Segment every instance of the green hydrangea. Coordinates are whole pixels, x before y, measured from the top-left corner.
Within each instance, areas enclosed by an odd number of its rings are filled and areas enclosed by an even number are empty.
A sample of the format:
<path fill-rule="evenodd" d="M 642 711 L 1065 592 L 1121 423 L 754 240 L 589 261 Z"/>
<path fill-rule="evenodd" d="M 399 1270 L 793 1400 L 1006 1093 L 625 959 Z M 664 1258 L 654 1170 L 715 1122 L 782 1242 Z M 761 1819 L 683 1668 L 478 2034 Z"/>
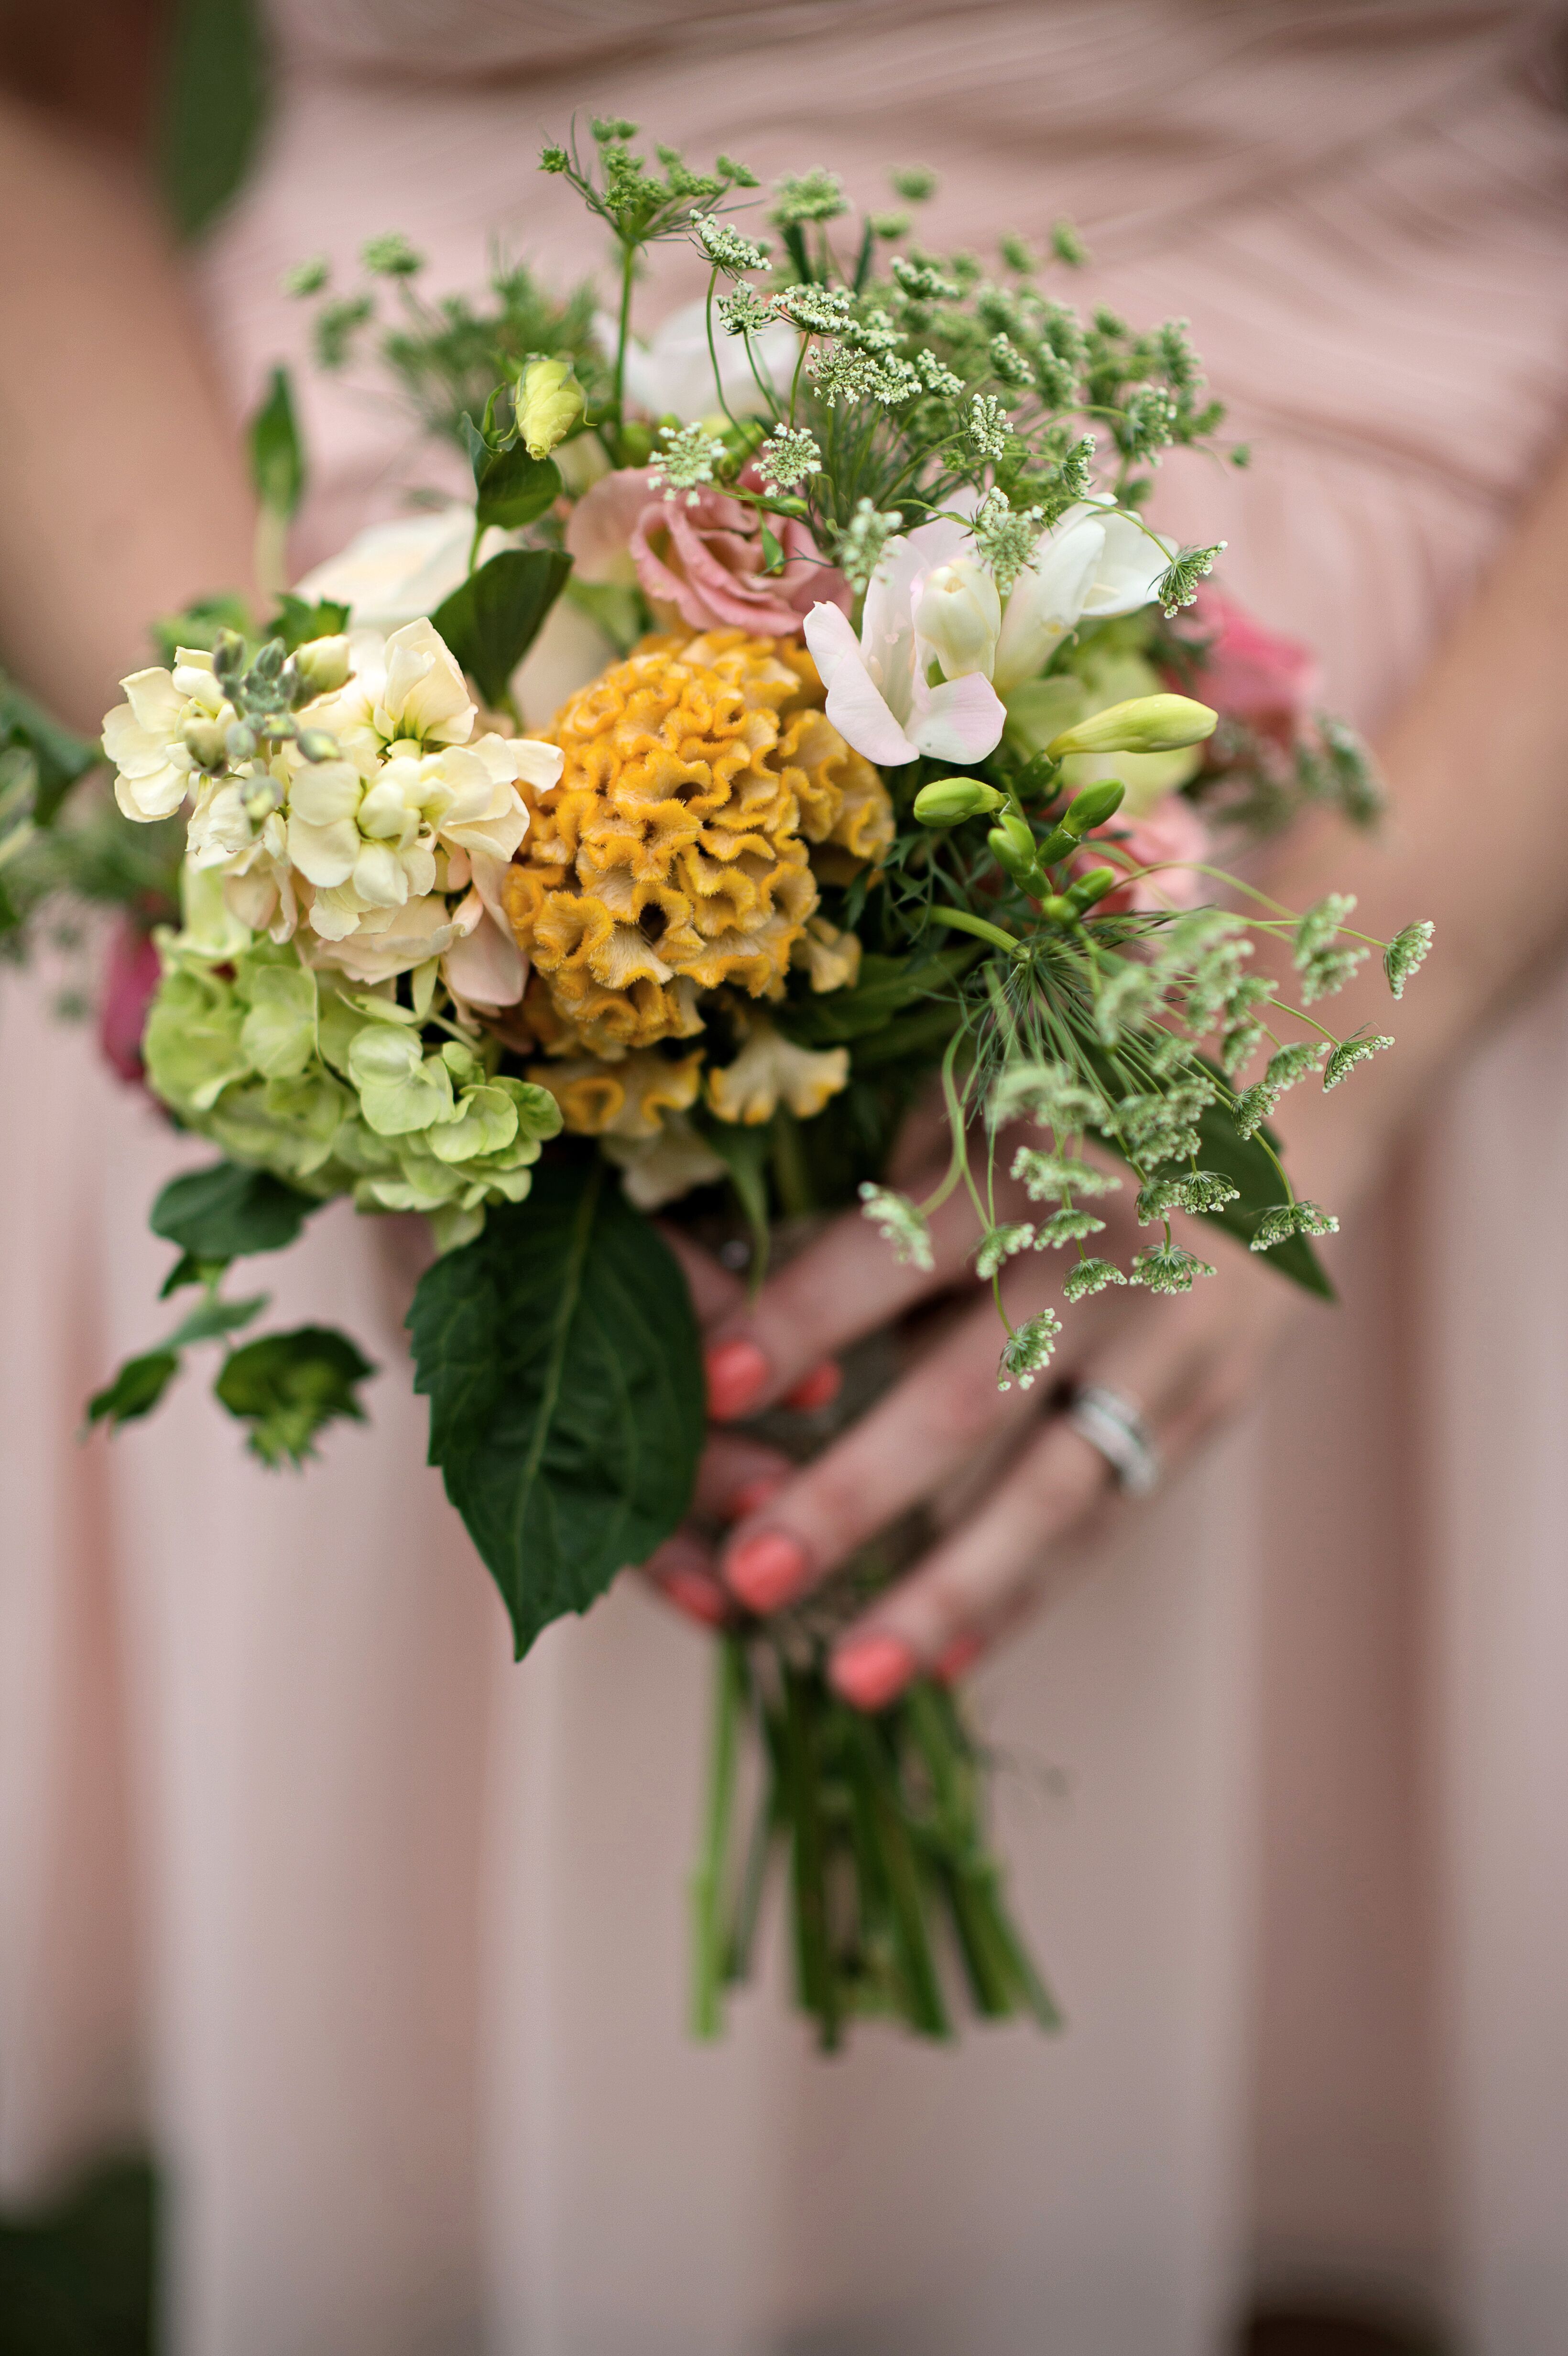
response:
<path fill-rule="evenodd" d="M 362 1211 L 419 1211 L 430 1217 L 443 1250 L 468 1240 L 481 1229 L 486 1205 L 526 1197 L 542 1142 L 560 1130 L 560 1108 L 548 1090 L 496 1072 L 497 1049 L 452 1037 L 430 1044 L 416 1013 L 383 992 L 358 991 L 342 978 L 306 968 L 294 948 L 259 938 L 238 951 L 187 932 L 160 937 L 165 973 L 146 1024 L 143 1051 L 150 1086 L 186 1126 L 209 1137 L 236 1162 L 265 1170 L 321 1198 L 348 1193 Z"/>

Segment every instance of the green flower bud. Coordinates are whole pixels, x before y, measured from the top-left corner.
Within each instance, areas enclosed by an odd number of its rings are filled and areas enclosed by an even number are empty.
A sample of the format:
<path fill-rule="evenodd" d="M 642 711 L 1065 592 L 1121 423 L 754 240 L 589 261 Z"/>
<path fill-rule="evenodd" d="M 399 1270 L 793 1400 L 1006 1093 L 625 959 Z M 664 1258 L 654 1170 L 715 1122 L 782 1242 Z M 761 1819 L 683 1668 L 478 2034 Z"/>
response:
<path fill-rule="evenodd" d="M 1069 898 L 1081 912 L 1087 909 L 1115 888 L 1119 879 L 1116 870 L 1109 866 L 1101 866 L 1091 871 L 1070 886 Z"/>
<path fill-rule="evenodd" d="M 1125 798 L 1125 787 L 1120 780 L 1107 779 L 1090 785 L 1076 796 L 1062 817 L 1061 826 L 1074 837 L 1080 837 L 1104 823 L 1116 812 Z"/>
<path fill-rule="evenodd" d="M 225 752 L 228 759 L 237 765 L 242 764 L 254 756 L 258 740 L 253 729 L 242 723 L 236 722 L 227 729 L 225 736 Z"/>
<path fill-rule="evenodd" d="M 1040 900 L 1040 914 L 1046 919 L 1065 926 L 1077 924 L 1079 917 L 1079 910 L 1072 899 L 1061 895 L 1051 894 Z"/>
<path fill-rule="evenodd" d="M 1032 830 L 1025 820 L 1015 812 L 1007 809 L 998 819 L 997 830 L 1005 834 L 1018 858 L 1033 861 L 1036 854 L 1036 844 Z"/>
<path fill-rule="evenodd" d="M 335 692 L 346 683 L 349 671 L 348 640 L 346 636 L 332 636 L 307 642 L 296 648 L 292 659 L 305 699 Z"/>
<path fill-rule="evenodd" d="M 973 778 L 952 776 L 935 780 L 923 787 L 914 798 L 913 814 L 921 823 L 930 826 L 945 826 L 1003 807 L 1004 797 L 995 789 Z"/>
<path fill-rule="evenodd" d="M 1042 865 L 1051 865 L 1078 848 L 1078 837 L 1065 826 L 1058 825 L 1040 847 L 1039 857 Z"/>
<path fill-rule="evenodd" d="M 314 764 L 335 758 L 338 749 L 336 740 L 326 731 L 312 728 L 300 731 L 297 741 L 300 753 L 306 761 Z"/>
<path fill-rule="evenodd" d="M 1002 825 L 989 830 L 987 838 L 988 844 L 998 862 L 1012 880 L 1028 891 L 1036 892 L 1043 887 L 1043 880 L 1032 852 L 1032 844 L 1028 851 L 1020 849 L 1013 834 Z"/>
<path fill-rule="evenodd" d="M 1172 750 L 1197 743 L 1211 735 L 1218 721 L 1217 712 L 1189 698 L 1164 692 L 1117 703 L 1092 714 L 1053 739 L 1046 749 L 1052 757 L 1063 758 L 1072 755 L 1125 752 L 1147 753 Z"/>
<path fill-rule="evenodd" d="M 513 391 L 517 426 L 529 456 L 540 461 L 567 436 L 585 411 L 584 391 L 572 373 L 571 361 L 559 359 L 539 359 L 529 362 Z"/>

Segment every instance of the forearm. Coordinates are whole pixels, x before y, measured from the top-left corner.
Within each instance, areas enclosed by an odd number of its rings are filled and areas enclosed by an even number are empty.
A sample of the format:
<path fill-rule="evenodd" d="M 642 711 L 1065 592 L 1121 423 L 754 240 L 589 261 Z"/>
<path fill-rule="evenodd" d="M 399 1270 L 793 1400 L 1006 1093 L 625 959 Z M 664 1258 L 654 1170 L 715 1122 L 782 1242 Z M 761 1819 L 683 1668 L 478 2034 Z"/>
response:
<path fill-rule="evenodd" d="M 1385 939 L 1416 917 L 1435 922 L 1435 953 L 1395 1005 L 1375 957 L 1342 995 L 1311 1010 L 1342 1035 L 1360 1025 L 1397 1035 L 1397 1049 L 1329 1094 L 1301 1087 L 1282 1101 L 1279 1117 L 1303 1190 L 1342 1210 L 1436 1075 L 1496 1006 L 1544 971 L 1568 928 L 1568 458 L 1549 477 L 1536 504 L 1378 747 L 1392 793 L 1391 817 L 1376 837 L 1349 839 L 1341 826 L 1307 830 L 1262 880 L 1267 891 L 1299 910 L 1334 889 L 1357 894 L 1353 926 Z M 1296 979 L 1283 958 L 1275 965 L 1286 1000 Z"/>
<path fill-rule="evenodd" d="M 147 623 L 204 592 L 248 584 L 254 523 L 233 424 L 227 417 L 155 204 L 129 166 L 0 91 L 0 314 L 6 326 L 0 346 L 0 661 L 69 722 L 94 730 L 121 671 L 148 659 Z"/>

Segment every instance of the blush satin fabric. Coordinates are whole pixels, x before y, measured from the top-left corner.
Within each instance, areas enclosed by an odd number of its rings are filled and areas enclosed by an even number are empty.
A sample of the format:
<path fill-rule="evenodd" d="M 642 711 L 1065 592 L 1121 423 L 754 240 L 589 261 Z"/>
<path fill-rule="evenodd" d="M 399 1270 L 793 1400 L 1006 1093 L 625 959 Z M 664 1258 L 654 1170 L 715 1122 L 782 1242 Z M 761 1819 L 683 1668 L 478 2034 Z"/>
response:
<path fill-rule="evenodd" d="M 1247 1419 L 1094 1560 L 1062 1563 L 1048 1611 L 979 1681 L 1020 1906 L 1069 2015 L 1061 2040 L 975 2031 L 952 2053 L 866 2031 L 846 2062 L 814 2059 L 770 1969 L 716 2051 L 685 2041 L 683 1881 L 699 1805 L 708 1648 L 628 1584 L 513 1667 L 501 1611 L 429 1471 L 397 1327 L 403 1286 L 381 1237 L 338 1207 L 266 1276 L 280 1317 L 342 1321 L 382 1364 L 369 1428 L 337 1434 L 304 1480 L 263 1475 L 190 1381 L 155 1423 L 78 1450 L 80 1403 L 118 1355 L 148 1344 L 165 1254 L 144 1234 L 144 1205 L 170 1170 L 197 1161 L 13 980 L 0 989 L 6 1095 L 29 1114 L 2 1130 L 5 1538 L 0 1584 L 0 2187 L 24 2195 L 118 2136 L 152 2135 L 174 2188 L 169 2308 L 178 2356 L 1210 2356 L 1255 2267 L 1447 2295 L 1477 2356 L 1549 2356 L 1568 2331 L 1568 1845 L 1561 1813 L 1568 1608 L 1561 1569 L 1568 1283 L 1530 1250 L 1568 1174 L 1568 992 L 1548 973 L 1538 995 L 1447 1088 L 1387 1194 L 1335 1248 L 1346 1307 L 1314 1322 Z M 924 0 L 800 0 L 770 8 L 291 0 L 275 12 L 283 104 L 260 177 L 198 268 L 238 413 L 304 331 L 277 284 L 288 263 L 402 228 L 445 288 L 480 281 L 490 240 L 566 277 L 601 256 L 536 151 L 578 111 L 624 112 L 700 159 L 723 147 L 763 173 L 827 162 L 878 204 L 890 165 L 936 165 L 933 243 L 1076 219 L 1096 257 L 1081 290 L 1141 322 L 1180 312 L 1257 456 L 1245 475 L 1171 464 L 1156 518 L 1185 537 L 1227 537 L 1226 586 L 1323 656 L 1328 701 L 1371 727 L 1407 693 L 1556 450 L 1568 417 L 1568 147 L 1558 11 L 1372 0 L 934 5 Z M 303 567 L 436 473 L 379 392 L 306 379 L 315 487 L 295 550 Z M 682 253 L 659 256 L 645 316 L 699 286 Z M 1459 1266 L 1440 1238 L 1486 1201 L 1488 1236 Z"/>

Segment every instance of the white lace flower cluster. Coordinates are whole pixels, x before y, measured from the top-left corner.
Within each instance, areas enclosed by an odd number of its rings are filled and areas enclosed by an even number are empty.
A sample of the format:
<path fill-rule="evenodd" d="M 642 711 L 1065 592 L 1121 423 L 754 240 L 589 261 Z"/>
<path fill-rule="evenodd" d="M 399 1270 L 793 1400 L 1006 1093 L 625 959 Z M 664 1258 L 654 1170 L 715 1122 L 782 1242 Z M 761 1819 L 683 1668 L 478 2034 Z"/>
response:
<path fill-rule="evenodd" d="M 419 618 L 384 637 L 369 629 L 307 644 L 292 659 L 315 694 L 294 712 L 295 734 L 271 737 L 236 712 L 207 652 L 179 648 L 174 669 L 147 669 L 122 681 L 128 700 L 107 716 L 103 736 L 121 808 L 133 819 L 167 818 L 193 796 L 187 862 L 195 874 L 218 870 L 229 914 L 251 932 L 294 944 L 306 962 L 372 986 L 439 960 L 439 975 L 459 1004 L 499 1008 L 520 998 L 527 969 L 501 904 L 501 882 L 529 823 L 520 784 L 547 789 L 560 777 L 560 751 L 539 741 L 484 732 L 458 665 L 430 621 Z"/>

